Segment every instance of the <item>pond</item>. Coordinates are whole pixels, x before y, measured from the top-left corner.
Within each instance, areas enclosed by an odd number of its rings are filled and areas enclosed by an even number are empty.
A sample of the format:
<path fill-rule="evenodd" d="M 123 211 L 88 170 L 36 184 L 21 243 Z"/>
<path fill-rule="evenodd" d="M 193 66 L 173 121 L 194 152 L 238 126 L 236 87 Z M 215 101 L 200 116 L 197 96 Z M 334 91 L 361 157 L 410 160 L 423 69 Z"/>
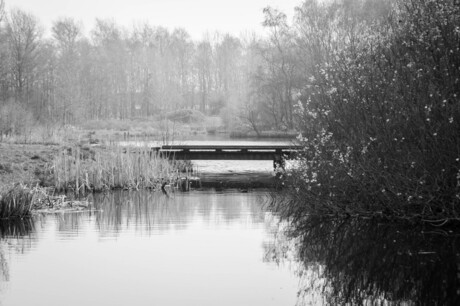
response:
<path fill-rule="evenodd" d="M 295 305 L 298 280 L 287 265 L 279 265 L 265 258 L 266 246 L 270 240 L 272 228 L 276 223 L 272 215 L 263 209 L 262 205 L 266 198 L 266 192 L 241 193 L 229 191 L 223 193 L 209 190 L 186 193 L 171 193 L 167 196 L 158 192 L 118 192 L 94 197 L 94 211 L 37 216 L 29 222 L 3 224 L 1 243 L 1 267 L 3 279 L 0 294 L 0 305 L 221 305 Z"/>
<path fill-rule="evenodd" d="M 270 198 L 268 190 L 259 190 L 242 193 L 235 190 L 217 191 L 212 188 L 185 193 L 173 192 L 167 194 L 145 191 L 134 192 L 122 191 L 94 196 L 91 211 L 38 215 L 30 220 L 0 223 L 0 305 L 14 305 L 294 305 L 458 305 L 460 301 L 460 237 L 455 230 L 385 222 L 369 219 L 352 219 L 339 220 L 311 216 L 302 224 L 294 225 L 283 222 L 264 208 Z"/>

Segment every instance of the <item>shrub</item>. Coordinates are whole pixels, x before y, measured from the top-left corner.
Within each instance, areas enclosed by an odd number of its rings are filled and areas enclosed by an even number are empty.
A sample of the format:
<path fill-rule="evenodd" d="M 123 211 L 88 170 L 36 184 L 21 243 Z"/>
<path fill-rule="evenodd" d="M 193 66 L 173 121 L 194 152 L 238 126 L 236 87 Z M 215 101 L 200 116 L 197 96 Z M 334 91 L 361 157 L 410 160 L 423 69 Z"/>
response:
<path fill-rule="evenodd" d="M 460 110 L 458 103 L 460 92 L 458 73 L 460 69 L 460 36 L 458 31 L 460 23 L 460 7 L 451 1 L 399 1 L 385 17 L 378 20 L 357 19 L 353 30 L 347 29 L 337 30 L 333 21 L 329 25 L 339 39 L 322 61 L 313 68 L 308 82 L 300 98 L 299 113 L 302 118 L 303 135 L 300 139 L 305 149 L 299 154 L 297 161 L 300 166 L 287 174 L 293 185 L 291 195 L 306 204 L 300 208 L 304 213 L 311 210 L 322 213 L 367 214 L 381 213 L 388 216 L 417 217 L 428 219 L 459 218 L 460 185 Z M 344 7 L 336 16 L 347 16 Z M 331 9 L 325 5 L 323 9 Z"/>
<path fill-rule="evenodd" d="M 166 118 L 172 121 L 174 121 L 184 123 L 195 123 L 204 122 L 205 118 L 205 116 L 200 112 L 196 110 L 188 109 L 184 109 L 175 111 L 166 114 Z"/>

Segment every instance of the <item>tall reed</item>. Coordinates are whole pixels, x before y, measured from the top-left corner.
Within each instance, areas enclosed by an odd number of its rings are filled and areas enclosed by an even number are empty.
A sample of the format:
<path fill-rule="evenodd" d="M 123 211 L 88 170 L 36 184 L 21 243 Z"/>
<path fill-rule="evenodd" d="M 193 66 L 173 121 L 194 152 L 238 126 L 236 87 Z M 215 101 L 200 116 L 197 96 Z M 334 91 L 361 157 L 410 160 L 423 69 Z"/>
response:
<path fill-rule="evenodd" d="M 31 189 L 21 185 L 18 185 L 3 194 L 0 194 L 0 219 L 15 218 L 22 218 L 31 215 L 32 206 L 34 197 L 34 191 Z"/>
<path fill-rule="evenodd" d="M 101 149 L 94 152 L 94 155 L 87 157 L 79 147 L 73 148 L 70 151 L 62 152 L 56 156 L 53 165 L 53 169 L 55 186 L 58 191 L 73 190 L 78 193 L 89 191 L 98 191 L 121 188 L 125 189 L 156 188 L 163 182 L 173 182 L 178 175 L 178 170 L 167 160 L 159 156 L 148 147 L 132 148 L 124 148 L 120 146 L 112 146 L 105 149 Z"/>

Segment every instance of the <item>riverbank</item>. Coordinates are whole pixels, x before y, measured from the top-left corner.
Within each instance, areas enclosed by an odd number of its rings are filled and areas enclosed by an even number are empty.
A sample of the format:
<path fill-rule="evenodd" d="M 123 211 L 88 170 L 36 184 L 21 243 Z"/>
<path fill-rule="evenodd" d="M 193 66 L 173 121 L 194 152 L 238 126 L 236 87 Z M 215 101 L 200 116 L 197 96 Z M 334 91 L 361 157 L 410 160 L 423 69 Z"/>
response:
<path fill-rule="evenodd" d="M 90 192 L 117 189 L 138 189 L 142 188 L 159 189 L 164 183 L 172 184 L 179 175 L 182 164 L 174 163 L 152 155 L 149 149 L 138 149 L 134 152 L 127 151 L 118 146 L 109 147 L 103 146 L 71 145 L 16 144 L 10 143 L 0 143 L 0 218 L 10 218 L 29 216 L 34 209 L 43 209 L 43 205 L 62 208 L 73 208 L 75 203 L 62 199 L 50 202 L 50 197 L 58 194 L 70 192 L 76 195 L 84 195 Z M 81 203 L 77 201 L 77 206 L 81 209 Z M 48 201 L 41 201 L 44 197 Z"/>

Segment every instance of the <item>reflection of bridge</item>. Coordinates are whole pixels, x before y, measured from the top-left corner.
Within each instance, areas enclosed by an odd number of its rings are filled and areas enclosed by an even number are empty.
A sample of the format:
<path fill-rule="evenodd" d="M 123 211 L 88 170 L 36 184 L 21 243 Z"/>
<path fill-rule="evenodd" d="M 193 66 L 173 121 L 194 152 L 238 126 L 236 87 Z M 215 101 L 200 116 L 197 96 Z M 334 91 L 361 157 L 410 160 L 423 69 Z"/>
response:
<path fill-rule="evenodd" d="M 292 145 L 265 145 L 261 146 L 253 145 L 166 145 L 153 148 L 154 150 L 171 159 L 182 160 L 272 160 L 275 162 L 281 161 L 300 149 L 300 146 Z"/>

